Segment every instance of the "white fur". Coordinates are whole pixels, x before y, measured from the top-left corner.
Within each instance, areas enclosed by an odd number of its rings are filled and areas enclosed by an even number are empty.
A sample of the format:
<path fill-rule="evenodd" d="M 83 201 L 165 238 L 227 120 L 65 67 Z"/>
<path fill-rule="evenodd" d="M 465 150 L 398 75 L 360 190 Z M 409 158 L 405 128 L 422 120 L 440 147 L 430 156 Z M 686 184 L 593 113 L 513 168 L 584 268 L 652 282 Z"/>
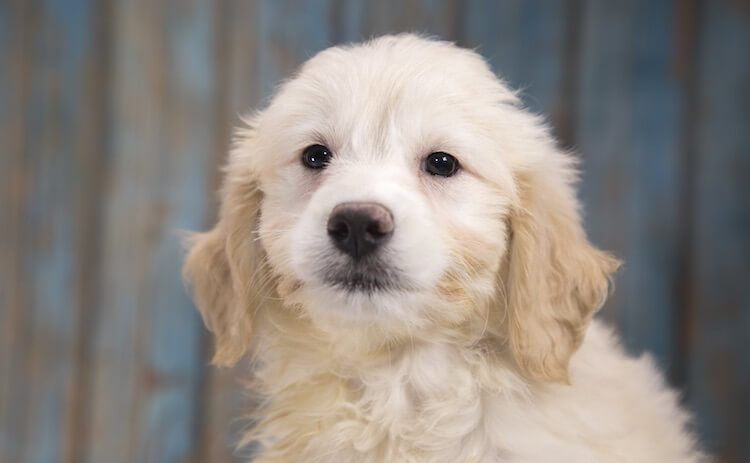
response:
<path fill-rule="evenodd" d="M 607 297 L 608 279 L 619 263 L 586 240 L 573 188 L 576 175 L 573 157 L 559 150 L 541 119 L 523 110 L 516 95 L 494 76 L 480 56 L 447 43 L 403 35 L 380 38 L 361 45 L 331 48 L 313 57 L 239 133 L 226 170 L 220 219 L 214 230 L 194 236 L 184 270 L 202 314 L 217 340 L 216 364 L 233 364 L 249 349 L 255 361 L 253 390 L 264 399 L 254 418 L 259 422 L 243 441 L 261 444 L 260 462 L 704 462 L 688 430 L 688 418 L 648 357 L 627 357 L 611 332 L 590 318 Z M 398 289 L 371 293 L 345 291 L 328 284 L 322 273 L 323 266 L 348 259 L 333 248 L 326 233 L 327 217 L 337 204 L 350 201 L 375 201 L 390 210 L 396 227 L 383 252 L 387 262 L 397 269 Z M 423 157 L 438 150 L 457 156 L 462 170 L 448 178 L 429 176 L 422 168 Z M 322 171 L 307 170 L 299 159 L 305 147 L 320 142 L 334 152 L 332 164 Z"/>

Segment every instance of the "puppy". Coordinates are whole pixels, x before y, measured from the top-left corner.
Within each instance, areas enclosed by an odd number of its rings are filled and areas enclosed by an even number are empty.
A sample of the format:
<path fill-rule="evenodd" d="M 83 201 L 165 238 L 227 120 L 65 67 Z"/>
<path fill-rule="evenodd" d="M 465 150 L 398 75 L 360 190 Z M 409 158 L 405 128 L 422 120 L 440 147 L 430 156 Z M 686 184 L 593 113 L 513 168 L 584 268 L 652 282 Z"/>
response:
<path fill-rule="evenodd" d="M 591 318 L 604 302 L 618 261 L 587 242 L 573 186 L 577 176 L 574 158 L 559 149 L 542 119 L 523 110 L 516 94 L 502 83 L 475 52 L 411 35 L 382 37 L 361 45 L 333 47 L 311 58 L 292 79 L 283 84 L 268 106 L 239 130 L 225 170 L 219 221 L 211 231 L 192 236 L 184 271 L 202 315 L 216 339 L 215 364 L 232 365 L 250 350 L 254 367 L 252 390 L 264 397 L 253 418 L 257 424 L 240 445 L 258 444 L 258 462 L 577 462 L 704 462 L 688 429 L 688 418 L 648 357 L 627 358 L 613 333 Z"/>

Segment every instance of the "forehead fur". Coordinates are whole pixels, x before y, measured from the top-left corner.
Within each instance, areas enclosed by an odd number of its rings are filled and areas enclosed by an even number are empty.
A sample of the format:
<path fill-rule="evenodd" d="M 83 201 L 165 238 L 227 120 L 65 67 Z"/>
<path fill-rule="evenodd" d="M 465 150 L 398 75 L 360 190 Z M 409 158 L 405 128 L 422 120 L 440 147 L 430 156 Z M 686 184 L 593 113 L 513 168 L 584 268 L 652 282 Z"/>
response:
<path fill-rule="evenodd" d="M 293 83 L 289 88 L 290 92 L 302 91 L 315 99 L 316 93 L 325 100 L 327 95 L 333 94 L 352 98 L 352 103 L 360 102 L 373 93 L 386 97 L 384 104 L 394 106 L 411 99 L 427 96 L 455 103 L 464 103 L 470 98 L 479 96 L 489 103 L 517 103 L 517 97 L 499 82 L 484 60 L 477 54 L 447 42 L 427 40 L 414 35 L 399 35 L 382 37 L 361 45 L 334 47 L 320 53 L 305 63 L 294 82 L 298 84 L 304 83 L 303 89 Z"/>
<path fill-rule="evenodd" d="M 450 43 L 426 40 L 413 35 L 401 35 L 384 37 L 359 45 L 335 47 L 319 53 L 303 65 L 296 77 L 284 85 L 267 111 L 269 121 L 278 118 L 297 119 L 301 122 L 315 120 L 310 118 L 310 109 L 314 108 L 323 116 L 316 119 L 323 124 L 312 128 L 317 131 L 346 131 L 350 134 L 357 125 L 370 134 L 382 133 L 393 120 L 406 115 L 412 120 L 418 120 L 420 116 L 418 109 L 422 108 L 424 116 L 449 118 L 458 115 L 482 117 L 484 111 L 493 110 L 501 103 L 515 105 L 518 101 L 515 95 L 498 81 L 483 59 L 474 52 L 459 48 Z"/>
<path fill-rule="evenodd" d="M 345 152 L 347 157 L 376 156 L 397 151 L 414 156 L 425 155 L 431 150 L 456 150 L 467 168 L 476 161 L 475 171 L 498 172 L 529 161 L 527 153 L 543 151 L 547 146 L 533 147 L 534 143 L 545 145 L 551 140 L 540 120 L 520 109 L 518 97 L 498 79 L 480 55 L 447 42 L 428 40 L 415 35 L 406 34 L 379 38 L 363 44 L 330 48 L 319 53 L 304 64 L 296 75 L 282 85 L 268 107 L 252 121 L 255 151 L 267 154 L 254 159 L 249 149 L 243 149 L 243 140 L 250 134 L 239 132 L 236 156 L 251 164 L 258 172 L 270 170 L 295 158 L 304 147 L 314 143 L 326 144 L 336 152 Z"/>

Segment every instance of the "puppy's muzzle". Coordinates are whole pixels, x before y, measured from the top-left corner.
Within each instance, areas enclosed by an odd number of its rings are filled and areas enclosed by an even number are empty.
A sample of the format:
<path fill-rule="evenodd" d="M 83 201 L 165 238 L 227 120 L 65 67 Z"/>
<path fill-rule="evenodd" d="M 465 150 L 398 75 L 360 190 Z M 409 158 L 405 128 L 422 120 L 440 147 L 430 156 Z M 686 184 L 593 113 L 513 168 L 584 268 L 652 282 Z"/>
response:
<path fill-rule="evenodd" d="M 355 259 L 356 261 L 372 253 L 384 245 L 393 234 L 394 228 L 393 216 L 389 210 L 380 204 L 372 202 L 348 202 L 337 205 L 330 214 L 327 225 L 327 232 L 336 248 Z"/>

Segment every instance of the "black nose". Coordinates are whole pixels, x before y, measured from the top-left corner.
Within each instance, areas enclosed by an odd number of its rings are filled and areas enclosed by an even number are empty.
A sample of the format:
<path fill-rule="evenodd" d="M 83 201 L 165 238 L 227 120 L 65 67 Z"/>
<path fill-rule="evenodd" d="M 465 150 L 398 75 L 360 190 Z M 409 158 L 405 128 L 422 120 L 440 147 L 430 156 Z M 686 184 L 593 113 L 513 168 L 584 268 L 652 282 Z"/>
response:
<path fill-rule="evenodd" d="M 392 235 L 394 227 L 393 218 L 389 210 L 380 204 L 369 202 L 350 202 L 337 205 L 331 212 L 327 225 L 327 232 L 336 247 L 356 260 L 370 254 L 383 244 Z"/>

